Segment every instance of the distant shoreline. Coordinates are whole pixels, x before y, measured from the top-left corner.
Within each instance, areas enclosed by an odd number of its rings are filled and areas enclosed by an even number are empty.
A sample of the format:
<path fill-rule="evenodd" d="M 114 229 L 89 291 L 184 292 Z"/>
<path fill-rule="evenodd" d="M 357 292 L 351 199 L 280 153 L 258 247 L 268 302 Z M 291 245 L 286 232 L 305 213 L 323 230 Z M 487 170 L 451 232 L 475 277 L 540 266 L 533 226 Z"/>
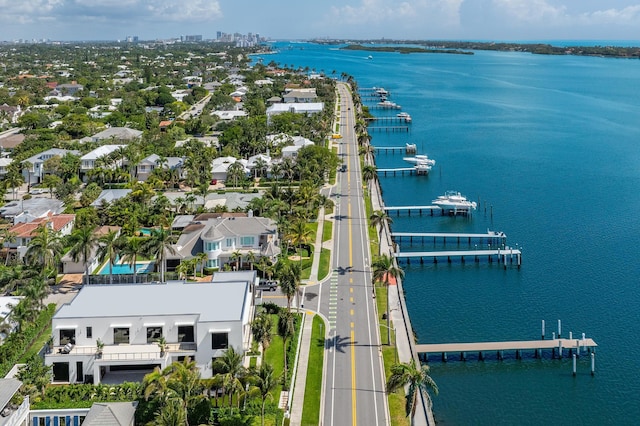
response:
<path fill-rule="evenodd" d="M 356 43 L 348 40 L 310 40 L 311 43 L 330 45 L 348 44 L 342 49 L 410 53 L 418 52 L 433 53 L 473 54 L 472 50 L 527 52 L 534 54 L 551 55 L 568 55 L 636 59 L 640 59 L 640 46 L 627 47 L 617 46 L 555 46 L 543 43 L 517 43 L 495 42 L 458 41 L 392 40 L 361 40 Z M 364 45 L 371 44 L 371 46 Z"/>

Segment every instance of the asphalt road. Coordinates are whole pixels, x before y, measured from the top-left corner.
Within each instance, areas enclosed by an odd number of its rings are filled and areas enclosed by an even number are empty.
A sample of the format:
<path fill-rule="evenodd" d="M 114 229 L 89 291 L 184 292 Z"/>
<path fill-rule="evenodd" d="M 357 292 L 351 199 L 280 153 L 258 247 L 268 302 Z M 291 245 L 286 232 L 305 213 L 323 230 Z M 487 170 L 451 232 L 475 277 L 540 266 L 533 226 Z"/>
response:
<path fill-rule="evenodd" d="M 329 337 L 326 343 L 325 366 L 321 419 L 322 425 L 389 425 L 387 402 L 384 392 L 384 374 L 375 311 L 370 269 L 371 257 L 369 248 L 365 206 L 357 143 L 354 129 L 355 119 L 351 95 L 344 84 L 339 84 L 341 125 L 340 130 L 342 137 L 339 144 L 339 154 L 348 170 L 338 173 L 338 184 L 331 197 L 336 203 L 333 266 L 332 278 L 321 285 L 317 300 L 320 312 L 329 319 Z"/>

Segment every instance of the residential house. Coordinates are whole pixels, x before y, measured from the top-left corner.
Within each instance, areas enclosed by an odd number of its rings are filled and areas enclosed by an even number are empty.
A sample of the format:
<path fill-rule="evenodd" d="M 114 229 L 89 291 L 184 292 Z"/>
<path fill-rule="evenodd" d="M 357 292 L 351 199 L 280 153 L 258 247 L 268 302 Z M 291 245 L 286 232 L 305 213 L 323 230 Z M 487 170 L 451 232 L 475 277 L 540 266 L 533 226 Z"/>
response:
<path fill-rule="evenodd" d="M 239 281 L 200 283 L 188 283 L 180 281 L 156 284 L 102 285 L 85 285 L 70 303 L 61 306 L 52 319 L 53 350 L 45 356 L 45 363 L 52 366 L 54 383 L 97 383 L 111 381 L 125 370 L 128 378 L 137 373 L 140 379 L 156 367 L 163 368 L 188 356 L 195 361 L 203 378 L 212 378 L 211 363 L 230 347 L 241 353 L 248 349 L 251 335 L 250 324 L 254 314 L 252 283 Z M 162 348 L 157 344 L 163 337 L 167 345 Z"/>
<path fill-rule="evenodd" d="M 35 410 L 31 410 L 29 414 L 29 424 L 34 425 L 56 425 L 61 426 L 65 425 L 70 426 L 74 425 L 91 426 L 135 426 L 135 412 L 138 404 L 137 400 L 132 402 L 121 402 L 93 403 L 91 408 L 44 409 Z"/>
<path fill-rule="evenodd" d="M 127 147 L 125 145 L 103 145 L 86 154 L 80 158 L 81 162 L 80 170 L 83 174 L 96 167 L 96 161 L 111 154 L 121 148 Z M 122 165 L 122 160 L 119 160 L 118 164 L 110 166 L 114 168 Z"/>
<path fill-rule="evenodd" d="M 2 378 L 0 381 L 0 426 L 26 426 L 30 425 L 29 420 L 29 412 L 30 406 L 29 395 L 25 396 L 20 404 L 14 403 L 14 396 L 18 395 L 19 391 L 22 386 L 22 382 L 15 378 Z"/>
<path fill-rule="evenodd" d="M 34 197 L 35 198 L 12 201 L 0 207 L 0 216 L 8 221 L 15 223 L 30 222 L 36 219 L 58 214 L 64 210 L 64 203 L 60 200 L 48 198 Z"/>
<path fill-rule="evenodd" d="M 18 324 L 10 318 L 11 313 L 13 309 L 25 296 L 0 296 L 0 346 L 8 336 L 10 334 L 16 330 Z"/>
<path fill-rule="evenodd" d="M 4 246 L 9 249 L 9 253 L 16 253 L 21 260 L 23 258 L 33 237 L 37 235 L 38 228 L 45 225 L 55 232 L 59 232 L 61 236 L 65 236 L 71 234 L 75 223 L 75 214 L 57 214 L 55 215 L 50 215 L 36 219 L 26 223 L 23 222 L 14 224 L 9 230 L 10 234 L 15 235 L 15 241 L 11 242 L 5 242 Z"/>
<path fill-rule="evenodd" d="M 210 193 L 205 197 L 204 206 L 205 210 L 213 210 L 219 206 L 224 206 L 231 212 L 237 209 L 245 210 L 252 199 L 262 197 L 262 193 L 250 193 L 226 192 L 221 194 L 217 193 Z"/>
<path fill-rule="evenodd" d="M 233 120 L 240 117 L 246 117 L 247 113 L 245 111 L 239 110 L 232 110 L 228 111 L 214 111 L 210 114 L 217 116 L 220 120 L 227 121 Z"/>
<path fill-rule="evenodd" d="M 207 259 L 206 268 L 221 268 L 224 264 L 233 263 L 234 252 L 239 252 L 244 258 L 251 252 L 257 260 L 263 256 L 275 264 L 280 251 L 279 242 L 276 222 L 268 218 L 247 216 L 249 217 L 225 217 L 211 218 L 204 221 L 196 221 L 184 228 L 182 233 L 174 247 L 176 254 L 168 257 L 174 261 L 189 259 L 202 252 L 207 253 Z M 233 264 L 234 267 L 241 266 Z"/>
<path fill-rule="evenodd" d="M 84 89 L 83 85 L 79 84 L 74 81 L 74 82 L 66 84 L 58 84 L 54 90 L 59 94 L 73 96 L 78 92 Z"/>
<path fill-rule="evenodd" d="M 292 145 L 288 145 L 282 148 L 281 152 L 282 154 L 282 158 L 293 158 L 297 157 L 299 150 L 307 146 L 314 145 L 314 142 L 306 138 L 299 136 L 291 137 L 291 141 Z"/>
<path fill-rule="evenodd" d="M 128 195 L 133 189 L 124 188 L 126 189 L 112 189 L 102 190 L 98 198 L 91 203 L 91 206 L 96 207 L 100 207 L 105 203 L 109 204 Z"/>
<path fill-rule="evenodd" d="M 62 274 L 81 274 L 85 273 L 85 264 L 84 259 L 78 259 L 76 262 L 68 251 L 61 259 L 62 269 Z M 90 273 L 97 269 L 103 259 L 98 256 L 98 247 L 94 247 L 90 253 L 86 263 L 88 269 Z M 121 227 L 117 226 L 100 226 L 94 231 L 94 235 L 99 238 L 111 231 L 115 231 L 117 235 L 120 235 Z"/>
<path fill-rule="evenodd" d="M 172 171 L 177 171 L 179 177 L 182 177 L 182 173 L 185 159 L 181 157 L 165 157 L 163 158 L 156 154 L 152 154 L 145 158 L 138 163 L 136 167 L 136 176 L 139 181 L 146 181 L 156 167 Z"/>
<path fill-rule="evenodd" d="M 22 162 L 23 166 L 30 164 L 30 167 L 23 167 L 23 175 L 26 183 L 36 184 L 41 182 L 44 175 L 44 171 L 43 166 L 45 161 L 56 156 L 63 157 L 67 154 L 79 155 L 81 153 L 76 150 L 68 150 L 56 148 L 52 148 L 28 158 Z"/>
<path fill-rule="evenodd" d="M 125 127 L 110 127 L 92 136 L 86 137 L 81 139 L 81 142 L 99 142 L 105 140 L 110 140 L 116 142 L 128 142 L 140 138 L 143 132 L 138 130 Z"/>
<path fill-rule="evenodd" d="M 215 158 L 212 162 L 212 166 L 211 170 L 212 174 L 212 178 L 221 181 L 227 181 L 227 173 L 230 165 L 238 162 L 243 166 L 244 172 L 248 175 L 249 171 L 246 166 L 247 166 L 247 160 L 241 159 L 237 159 L 234 157 L 229 156 L 225 157 L 221 157 Z"/>
<path fill-rule="evenodd" d="M 7 174 L 9 165 L 12 163 L 13 159 L 6 157 L 0 157 L 0 177 L 2 177 L 6 175 Z"/>
<path fill-rule="evenodd" d="M 26 136 L 21 133 L 13 133 L 5 136 L 0 137 L 0 152 L 11 151 L 23 142 Z"/>
<path fill-rule="evenodd" d="M 288 92 L 283 95 L 283 101 L 286 103 L 309 103 L 316 102 L 318 98 L 314 88 L 313 90 L 293 90 Z"/>
<path fill-rule="evenodd" d="M 273 115 L 280 114 L 286 112 L 301 114 L 306 114 L 311 115 L 322 112 L 324 105 L 322 102 L 311 102 L 307 103 L 275 103 L 268 107 L 266 111 L 267 119 L 270 123 L 270 119 Z"/>
<path fill-rule="evenodd" d="M 14 124 L 17 123 L 18 119 L 23 112 L 20 106 L 11 106 L 6 104 L 0 105 L 0 124 L 4 121 Z"/>

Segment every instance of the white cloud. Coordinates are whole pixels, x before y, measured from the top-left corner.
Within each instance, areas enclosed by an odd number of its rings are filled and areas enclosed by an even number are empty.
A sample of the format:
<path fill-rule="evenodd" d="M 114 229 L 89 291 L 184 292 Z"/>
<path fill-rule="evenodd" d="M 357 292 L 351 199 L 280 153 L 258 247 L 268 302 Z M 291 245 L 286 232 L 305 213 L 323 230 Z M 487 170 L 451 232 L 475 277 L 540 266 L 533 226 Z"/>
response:
<path fill-rule="evenodd" d="M 580 21 L 584 23 L 595 24 L 628 24 L 637 25 L 640 18 L 640 5 L 633 5 L 620 9 L 611 9 L 595 11 L 590 13 L 584 13 L 579 16 Z"/>
<path fill-rule="evenodd" d="M 74 19 L 79 17 L 86 20 L 103 21 L 114 21 L 114 25 L 126 22 L 153 22 L 157 23 L 170 22 L 201 22 L 215 20 L 222 16 L 219 0 L 191 0 L 187 2 L 177 2 L 173 0 L 28 0 L 0 0 L 0 21 L 10 22 L 31 23 L 44 20 L 59 19 L 67 20 L 73 26 Z"/>
<path fill-rule="evenodd" d="M 343 6 L 331 8 L 328 21 L 334 28 L 338 25 L 349 25 L 366 30 L 370 25 L 387 27 L 388 32 L 400 32 L 407 29 L 434 26 L 438 27 L 459 25 L 459 15 L 460 7 L 464 0 L 420 0 L 393 2 L 381 0 L 363 0 L 358 4 L 354 5 L 348 4 Z"/>
<path fill-rule="evenodd" d="M 544 0 L 493 0 L 494 5 L 503 13 L 507 14 L 511 18 L 523 22 L 557 21 L 566 17 L 566 8 L 563 6 L 555 6 Z"/>

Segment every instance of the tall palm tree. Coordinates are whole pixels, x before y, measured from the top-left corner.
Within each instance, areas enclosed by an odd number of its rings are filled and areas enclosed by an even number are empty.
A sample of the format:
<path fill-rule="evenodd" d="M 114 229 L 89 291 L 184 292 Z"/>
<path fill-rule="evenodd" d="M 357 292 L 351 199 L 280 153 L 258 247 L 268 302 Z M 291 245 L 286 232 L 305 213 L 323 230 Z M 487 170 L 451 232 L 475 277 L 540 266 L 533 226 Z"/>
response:
<path fill-rule="evenodd" d="M 176 254 L 176 250 L 173 246 L 170 230 L 162 228 L 156 228 L 151 230 L 151 234 L 145 243 L 146 253 L 151 257 L 157 259 L 160 270 L 160 281 L 165 283 L 166 260 L 167 254 L 171 255 Z"/>
<path fill-rule="evenodd" d="M 255 253 L 251 250 L 247 253 L 246 257 L 246 261 L 250 264 L 250 270 L 253 271 L 254 265 L 256 261 L 256 257 Z"/>
<path fill-rule="evenodd" d="M 63 251 L 63 246 L 60 233 L 49 227 L 48 224 L 43 224 L 36 229 L 35 234 L 29 243 L 25 258 L 28 264 L 34 264 L 42 267 L 43 276 L 47 276 L 48 272 L 56 268 L 59 258 Z"/>
<path fill-rule="evenodd" d="M 430 370 L 428 366 L 424 365 L 418 367 L 413 359 L 410 364 L 404 363 L 396 364 L 391 366 L 391 376 L 387 379 L 386 388 L 387 393 L 391 393 L 408 385 L 408 391 L 406 397 L 406 415 L 413 417 L 415 414 L 418 396 L 421 392 L 430 404 L 431 398 L 428 391 L 430 390 L 437 396 L 439 392 L 438 387 L 430 375 Z"/>
<path fill-rule="evenodd" d="M 221 378 L 224 384 L 224 388 L 229 397 L 229 404 L 231 408 L 233 404 L 233 394 L 239 392 L 242 388 L 242 384 L 240 380 L 247 373 L 243 365 L 242 366 L 243 357 L 242 353 L 238 352 L 231 345 L 224 353 L 222 357 L 217 358 L 213 363 L 212 366 L 214 373 L 220 375 Z"/>
<path fill-rule="evenodd" d="M 103 235 L 98 238 L 99 249 L 98 247 L 98 256 L 101 258 L 107 258 L 109 266 L 109 280 L 110 284 L 113 284 L 113 266 L 117 260 L 119 244 L 118 235 L 118 231 L 112 230 Z"/>
<path fill-rule="evenodd" d="M 88 227 L 78 228 L 73 231 L 70 236 L 71 250 L 69 252 L 74 262 L 82 261 L 84 266 L 85 274 L 85 284 L 89 284 L 89 260 L 92 255 L 94 250 L 98 247 L 98 238 L 95 234 L 93 228 L 86 226 Z"/>
<path fill-rule="evenodd" d="M 286 383 L 287 377 L 287 340 L 293 336 L 295 327 L 294 324 L 294 317 L 292 313 L 288 311 L 281 310 L 279 314 L 278 321 L 278 334 L 283 340 L 283 346 L 284 368 L 284 383 Z"/>
<path fill-rule="evenodd" d="M 255 370 L 253 376 L 253 383 L 255 387 L 259 392 L 262 401 L 261 408 L 261 426 L 264 426 L 265 406 L 267 399 L 273 399 L 272 391 L 277 387 L 278 381 L 277 377 L 274 374 L 273 368 L 270 364 L 263 362 L 259 369 Z"/>
<path fill-rule="evenodd" d="M 383 282 L 386 287 L 387 305 L 386 320 L 387 318 L 387 342 L 390 346 L 391 339 L 390 316 L 389 288 L 389 284 L 392 278 L 396 279 L 404 277 L 404 271 L 400 268 L 396 266 L 394 259 L 386 255 L 377 256 L 372 265 L 373 271 L 373 279 L 374 283 Z"/>
<path fill-rule="evenodd" d="M 132 236 L 124 239 L 121 249 L 122 260 L 127 263 L 133 270 L 133 283 L 135 284 L 137 281 L 137 268 L 136 266 L 138 257 L 142 256 L 145 252 L 145 243 L 147 239 L 146 237 Z"/>
<path fill-rule="evenodd" d="M 242 253 L 238 250 L 237 250 L 233 252 L 231 256 L 231 260 L 235 263 L 235 266 L 236 270 L 240 270 L 242 266 Z"/>
<path fill-rule="evenodd" d="M 41 309 L 44 307 L 43 301 L 46 297 L 48 293 L 48 288 L 45 281 L 42 277 L 32 277 L 29 281 L 25 287 L 21 291 L 21 295 L 25 296 L 26 299 L 29 300 L 31 306 Z"/>
<path fill-rule="evenodd" d="M 263 312 L 258 315 L 254 319 L 251 324 L 251 328 L 254 340 L 260 343 L 262 347 L 263 354 L 268 347 L 271 341 L 272 336 L 271 332 L 273 325 L 273 323 L 270 315 L 265 312 Z"/>
<path fill-rule="evenodd" d="M 208 259 L 208 255 L 204 252 L 199 252 L 196 256 L 197 261 L 200 266 L 200 272 L 203 277 L 204 275 L 204 269 L 206 265 Z"/>
<path fill-rule="evenodd" d="M 313 235 L 313 231 L 307 227 L 306 221 L 298 220 L 290 227 L 289 231 L 288 238 L 294 246 L 298 247 L 300 258 L 300 262 L 302 259 L 302 246 L 310 243 Z"/>
<path fill-rule="evenodd" d="M 287 263 L 278 273 L 282 293 L 287 297 L 287 309 L 289 313 L 291 310 L 291 301 L 293 297 L 297 295 L 300 283 L 301 268 L 299 264 L 291 263 Z"/>
<path fill-rule="evenodd" d="M 382 251 L 382 232 L 385 226 L 389 226 L 393 221 L 391 217 L 383 210 L 375 210 L 369 218 L 370 226 L 379 228 L 379 255 Z"/>
<path fill-rule="evenodd" d="M 366 183 L 368 188 L 377 180 L 377 168 L 372 165 L 368 164 L 363 166 L 362 171 L 362 175 L 363 179 Z"/>

